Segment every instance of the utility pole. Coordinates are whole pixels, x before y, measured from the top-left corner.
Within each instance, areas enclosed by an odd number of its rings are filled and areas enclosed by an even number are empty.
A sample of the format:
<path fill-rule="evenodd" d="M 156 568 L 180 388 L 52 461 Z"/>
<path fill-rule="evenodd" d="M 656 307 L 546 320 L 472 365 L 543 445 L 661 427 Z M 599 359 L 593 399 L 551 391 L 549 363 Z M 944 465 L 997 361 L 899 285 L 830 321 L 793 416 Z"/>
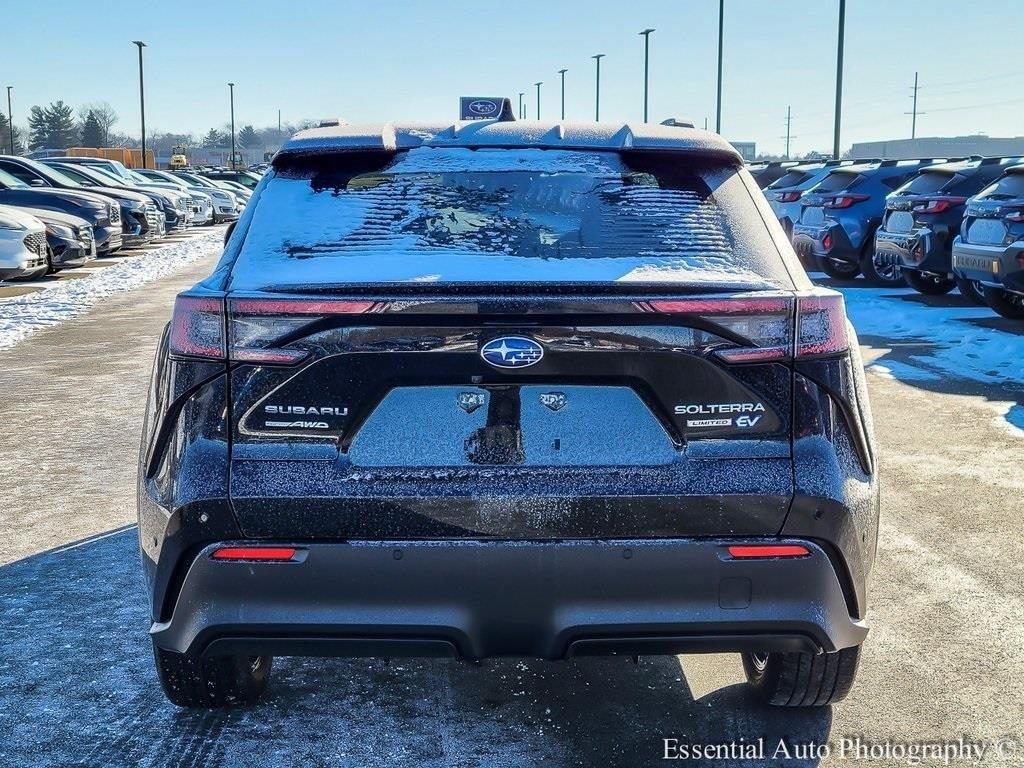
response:
<path fill-rule="evenodd" d="M 913 105 L 911 113 L 904 113 L 907 114 L 912 114 L 912 127 L 911 138 L 912 140 L 916 138 L 916 121 L 918 114 L 925 114 L 924 112 L 919 113 L 917 107 L 919 86 L 918 83 L 918 77 L 919 73 L 915 71 L 914 84 L 912 87 L 912 93 Z"/>
<path fill-rule="evenodd" d="M 277 129 L 279 135 L 281 132 L 281 111 L 279 108 L 277 111 Z"/>
<path fill-rule="evenodd" d="M 231 160 L 230 165 L 231 169 L 235 169 L 235 129 L 234 112 L 233 89 L 235 84 L 229 81 L 230 103 L 231 127 Z"/>
<path fill-rule="evenodd" d="M 717 84 L 716 125 L 716 132 L 721 134 L 722 89 L 723 67 L 723 46 L 724 24 L 724 0 L 719 0 L 719 6 L 718 53 Z"/>
<path fill-rule="evenodd" d="M 8 112 L 9 122 L 10 152 L 12 155 L 16 154 L 15 149 L 13 117 L 11 102 L 11 93 L 13 86 L 8 85 L 7 90 Z"/>
<path fill-rule="evenodd" d="M 141 127 L 141 161 L 143 170 L 147 168 L 146 138 L 145 121 L 144 87 L 143 64 L 143 49 L 147 45 L 142 41 L 132 41 L 138 48 L 139 70 L 140 107 Z"/>
<path fill-rule="evenodd" d="M 561 120 L 565 121 L 565 74 L 567 71 L 567 69 L 562 69 L 558 71 L 560 75 L 561 79 Z"/>
<path fill-rule="evenodd" d="M 840 153 L 841 117 L 842 95 L 843 61 L 845 30 L 845 20 L 846 0 L 839 0 L 838 38 L 837 45 L 837 65 L 836 84 L 833 151 L 833 159 L 839 159 Z"/>
<path fill-rule="evenodd" d="M 524 109 L 523 98 L 526 92 L 518 92 L 519 101 L 518 110 L 518 115 L 519 119 L 524 119 Z"/>
<path fill-rule="evenodd" d="M 647 28 L 639 33 L 644 39 L 644 74 L 643 97 L 643 122 L 648 122 L 648 99 L 649 65 L 649 36 L 655 30 L 651 28 Z"/>
<path fill-rule="evenodd" d="M 598 54 L 591 57 L 595 60 L 596 66 L 595 106 L 595 121 L 599 121 L 600 117 L 600 61 L 606 54 Z"/>
<path fill-rule="evenodd" d="M 791 128 L 791 106 L 787 106 L 787 113 L 785 122 L 786 124 L 785 149 L 785 159 L 790 160 L 790 150 Z"/>
<path fill-rule="evenodd" d="M 541 97 L 540 90 L 542 83 L 542 81 L 535 83 L 536 91 L 536 118 L 539 122 L 541 115 Z"/>

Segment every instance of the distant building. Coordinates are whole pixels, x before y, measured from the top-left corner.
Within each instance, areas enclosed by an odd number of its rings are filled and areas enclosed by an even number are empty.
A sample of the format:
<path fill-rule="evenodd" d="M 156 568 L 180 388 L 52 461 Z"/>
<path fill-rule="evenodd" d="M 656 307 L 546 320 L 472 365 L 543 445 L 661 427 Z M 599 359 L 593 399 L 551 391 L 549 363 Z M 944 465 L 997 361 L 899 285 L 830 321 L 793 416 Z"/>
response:
<path fill-rule="evenodd" d="M 751 161 L 755 160 L 757 156 L 756 151 L 756 142 L 746 141 L 730 141 L 730 143 L 737 151 L 745 161 Z"/>
<path fill-rule="evenodd" d="M 1024 156 L 1024 136 L 1008 138 L 997 138 L 979 135 L 951 137 L 926 137 L 914 139 L 899 139 L 884 141 L 854 143 L 849 154 L 852 159 L 882 158 L 887 159 L 904 159 L 924 157 L 951 157 L 977 155 L 988 156 Z"/>

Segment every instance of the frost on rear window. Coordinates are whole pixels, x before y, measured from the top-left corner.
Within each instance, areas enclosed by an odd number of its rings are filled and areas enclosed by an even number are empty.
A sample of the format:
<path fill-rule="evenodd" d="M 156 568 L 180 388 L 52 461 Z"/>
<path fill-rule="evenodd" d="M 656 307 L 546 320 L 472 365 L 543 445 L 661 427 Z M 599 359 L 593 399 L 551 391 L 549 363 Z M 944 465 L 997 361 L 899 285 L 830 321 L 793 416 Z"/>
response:
<path fill-rule="evenodd" d="M 260 197 L 232 275 L 232 287 L 239 290 L 314 284 L 365 284 L 396 282 L 705 282 L 729 285 L 765 285 L 773 282 L 738 253 L 731 223 L 707 183 L 698 174 L 661 174 L 631 166 L 615 153 L 529 149 L 423 148 L 402 153 L 383 169 L 354 175 L 326 162 L 309 170 L 283 173 L 270 180 Z"/>

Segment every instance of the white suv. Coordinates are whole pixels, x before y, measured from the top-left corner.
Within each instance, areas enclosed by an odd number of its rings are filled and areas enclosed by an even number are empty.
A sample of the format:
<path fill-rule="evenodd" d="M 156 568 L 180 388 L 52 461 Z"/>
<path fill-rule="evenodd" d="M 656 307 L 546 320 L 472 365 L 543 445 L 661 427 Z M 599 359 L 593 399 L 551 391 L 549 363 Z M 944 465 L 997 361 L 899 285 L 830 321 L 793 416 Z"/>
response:
<path fill-rule="evenodd" d="M 44 276 L 48 270 L 46 232 L 44 224 L 34 216 L 15 208 L 7 206 L 0 206 L 0 280 L 16 278 L 31 278 Z"/>

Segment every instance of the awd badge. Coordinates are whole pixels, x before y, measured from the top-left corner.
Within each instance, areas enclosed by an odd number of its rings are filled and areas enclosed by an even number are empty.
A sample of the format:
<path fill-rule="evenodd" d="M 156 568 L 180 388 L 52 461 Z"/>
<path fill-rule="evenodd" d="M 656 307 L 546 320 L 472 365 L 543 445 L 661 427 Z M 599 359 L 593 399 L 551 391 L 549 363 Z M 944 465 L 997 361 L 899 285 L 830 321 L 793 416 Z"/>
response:
<path fill-rule="evenodd" d="M 485 404 L 485 397 L 484 393 L 474 392 L 460 392 L 457 398 L 457 405 L 467 413 L 471 413 Z"/>
<path fill-rule="evenodd" d="M 540 403 L 553 411 L 558 411 L 565 407 L 567 403 L 566 395 L 561 392 L 550 392 L 540 394 Z"/>

